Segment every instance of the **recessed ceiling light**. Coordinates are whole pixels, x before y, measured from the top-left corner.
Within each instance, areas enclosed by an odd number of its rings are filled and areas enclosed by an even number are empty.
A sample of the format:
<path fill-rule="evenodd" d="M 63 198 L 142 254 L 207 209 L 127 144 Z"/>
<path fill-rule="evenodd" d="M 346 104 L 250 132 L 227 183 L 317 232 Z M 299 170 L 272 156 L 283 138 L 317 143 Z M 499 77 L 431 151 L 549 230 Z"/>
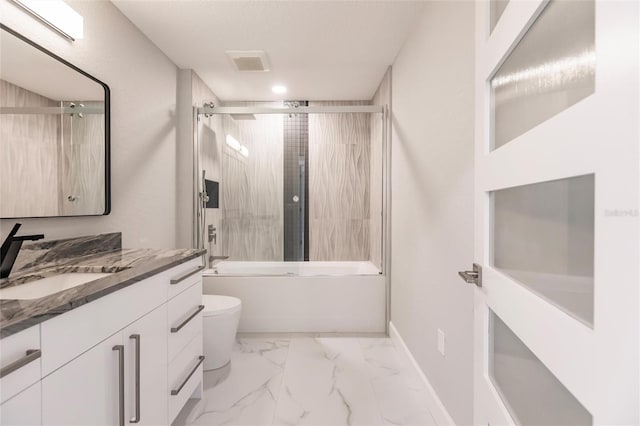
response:
<path fill-rule="evenodd" d="M 285 86 L 281 85 L 276 85 L 272 87 L 273 94 L 274 93 L 279 94 L 283 94 L 287 92 L 287 88 Z"/>

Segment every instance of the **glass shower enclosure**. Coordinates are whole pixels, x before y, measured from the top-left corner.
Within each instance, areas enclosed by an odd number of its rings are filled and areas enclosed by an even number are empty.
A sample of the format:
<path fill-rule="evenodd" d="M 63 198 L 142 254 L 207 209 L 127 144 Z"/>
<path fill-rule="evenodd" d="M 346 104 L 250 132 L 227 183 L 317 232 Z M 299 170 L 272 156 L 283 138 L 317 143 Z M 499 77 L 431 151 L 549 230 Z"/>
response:
<path fill-rule="evenodd" d="M 328 102 L 289 101 L 285 102 L 245 102 L 216 106 L 209 104 L 194 110 L 194 137 L 194 183 L 198 193 L 194 195 L 194 242 L 196 246 L 207 248 L 210 256 L 227 257 L 229 261 L 252 262 L 369 262 L 378 274 L 384 273 L 386 215 L 387 149 L 386 107 L 365 102 Z"/>

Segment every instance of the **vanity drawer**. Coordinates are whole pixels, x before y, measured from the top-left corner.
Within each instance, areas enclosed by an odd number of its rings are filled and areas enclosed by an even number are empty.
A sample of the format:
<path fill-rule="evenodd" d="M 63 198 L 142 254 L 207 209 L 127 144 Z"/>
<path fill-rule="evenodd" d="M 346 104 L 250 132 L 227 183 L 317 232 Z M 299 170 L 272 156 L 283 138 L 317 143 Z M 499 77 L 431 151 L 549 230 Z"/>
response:
<path fill-rule="evenodd" d="M 171 423 L 178 414 L 194 391 L 202 386 L 204 356 L 203 355 L 203 339 L 202 334 L 197 334 L 169 365 L 168 374 L 168 380 L 170 392 L 169 399 L 169 419 Z"/>
<path fill-rule="evenodd" d="M 168 359 L 170 363 L 182 349 L 197 335 L 202 333 L 203 324 L 202 319 L 202 282 L 200 280 L 168 302 L 168 331 L 169 335 L 168 342 Z"/>
<path fill-rule="evenodd" d="M 184 291 L 199 281 L 202 282 L 202 272 L 204 268 L 202 265 L 203 258 L 199 257 L 176 267 L 171 270 L 172 272 L 169 281 L 168 299 L 171 299 Z"/>
<path fill-rule="evenodd" d="M 40 324 L 1 339 L 0 362 L 0 394 L 0 404 L 14 396 L 31 385 L 39 381 L 41 377 Z"/>
<path fill-rule="evenodd" d="M 46 321 L 41 324 L 42 358 L 42 377 L 46 376 L 136 320 L 166 302 L 166 277 L 163 281 L 163 274 L 159 274 L 124 288 Z"/>

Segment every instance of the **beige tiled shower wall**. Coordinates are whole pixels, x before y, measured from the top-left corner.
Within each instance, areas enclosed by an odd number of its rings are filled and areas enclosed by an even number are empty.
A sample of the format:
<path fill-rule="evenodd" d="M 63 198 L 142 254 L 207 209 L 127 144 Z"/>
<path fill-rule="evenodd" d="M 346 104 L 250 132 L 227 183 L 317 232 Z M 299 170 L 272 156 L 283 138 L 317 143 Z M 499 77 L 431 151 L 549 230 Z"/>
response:
<path fill-rule="evenodd" d="M 39 114 L 1 114 L 0 119 L 0 181 L 0 217 L 15 217 L 57 215 L 59 211 L 58 200 L 58 180 L 59 116 Z M 51 107 L 60 106 L 58 102 L 29 91 L 0 79 L 0 106 L 23 107 Z"/>
<path fill-rule="evenodd" d="M 229 134 L 249 150 L 246 158 L 222 142 L 222 180 L 220 188 L 221 204 L 223 211 L 221 222 L 222 252 L 232 260 L 265 261 L 283 261 L 283 120 L 281 115 L 264 114 L 255 116 L 256 120 L 235 120 L 227 114 L 223 116 L 224 139 Z M 241 103 L 232 106 L 277 106 L 263 103 Z"/>
<path fill-rule="evenodd" d="M 355 261 L 370 260 L 370 148 L 371 134 L 370 113 L 342 113 L 338 114 L 309 114 L 309 261 Z M 354 105 L 366 105 L 370 102 L 357 101 L 353 102 L 310 102 L 309 106 Z"/>

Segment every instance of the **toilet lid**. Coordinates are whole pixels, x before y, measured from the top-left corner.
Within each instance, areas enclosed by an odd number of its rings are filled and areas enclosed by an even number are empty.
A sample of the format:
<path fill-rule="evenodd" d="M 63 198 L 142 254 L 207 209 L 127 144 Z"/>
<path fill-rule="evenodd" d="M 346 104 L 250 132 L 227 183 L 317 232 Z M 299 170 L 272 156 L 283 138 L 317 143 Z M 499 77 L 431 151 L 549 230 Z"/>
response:
<path fill-rule="evenodd" d="M 218 295 L 203 295 L 203 304 L 205 307 L 203 311 L 203 317 L 212 316 L 235 311 L 241 309 L 241 300 L 237 298 L 228 296 Z"/>

